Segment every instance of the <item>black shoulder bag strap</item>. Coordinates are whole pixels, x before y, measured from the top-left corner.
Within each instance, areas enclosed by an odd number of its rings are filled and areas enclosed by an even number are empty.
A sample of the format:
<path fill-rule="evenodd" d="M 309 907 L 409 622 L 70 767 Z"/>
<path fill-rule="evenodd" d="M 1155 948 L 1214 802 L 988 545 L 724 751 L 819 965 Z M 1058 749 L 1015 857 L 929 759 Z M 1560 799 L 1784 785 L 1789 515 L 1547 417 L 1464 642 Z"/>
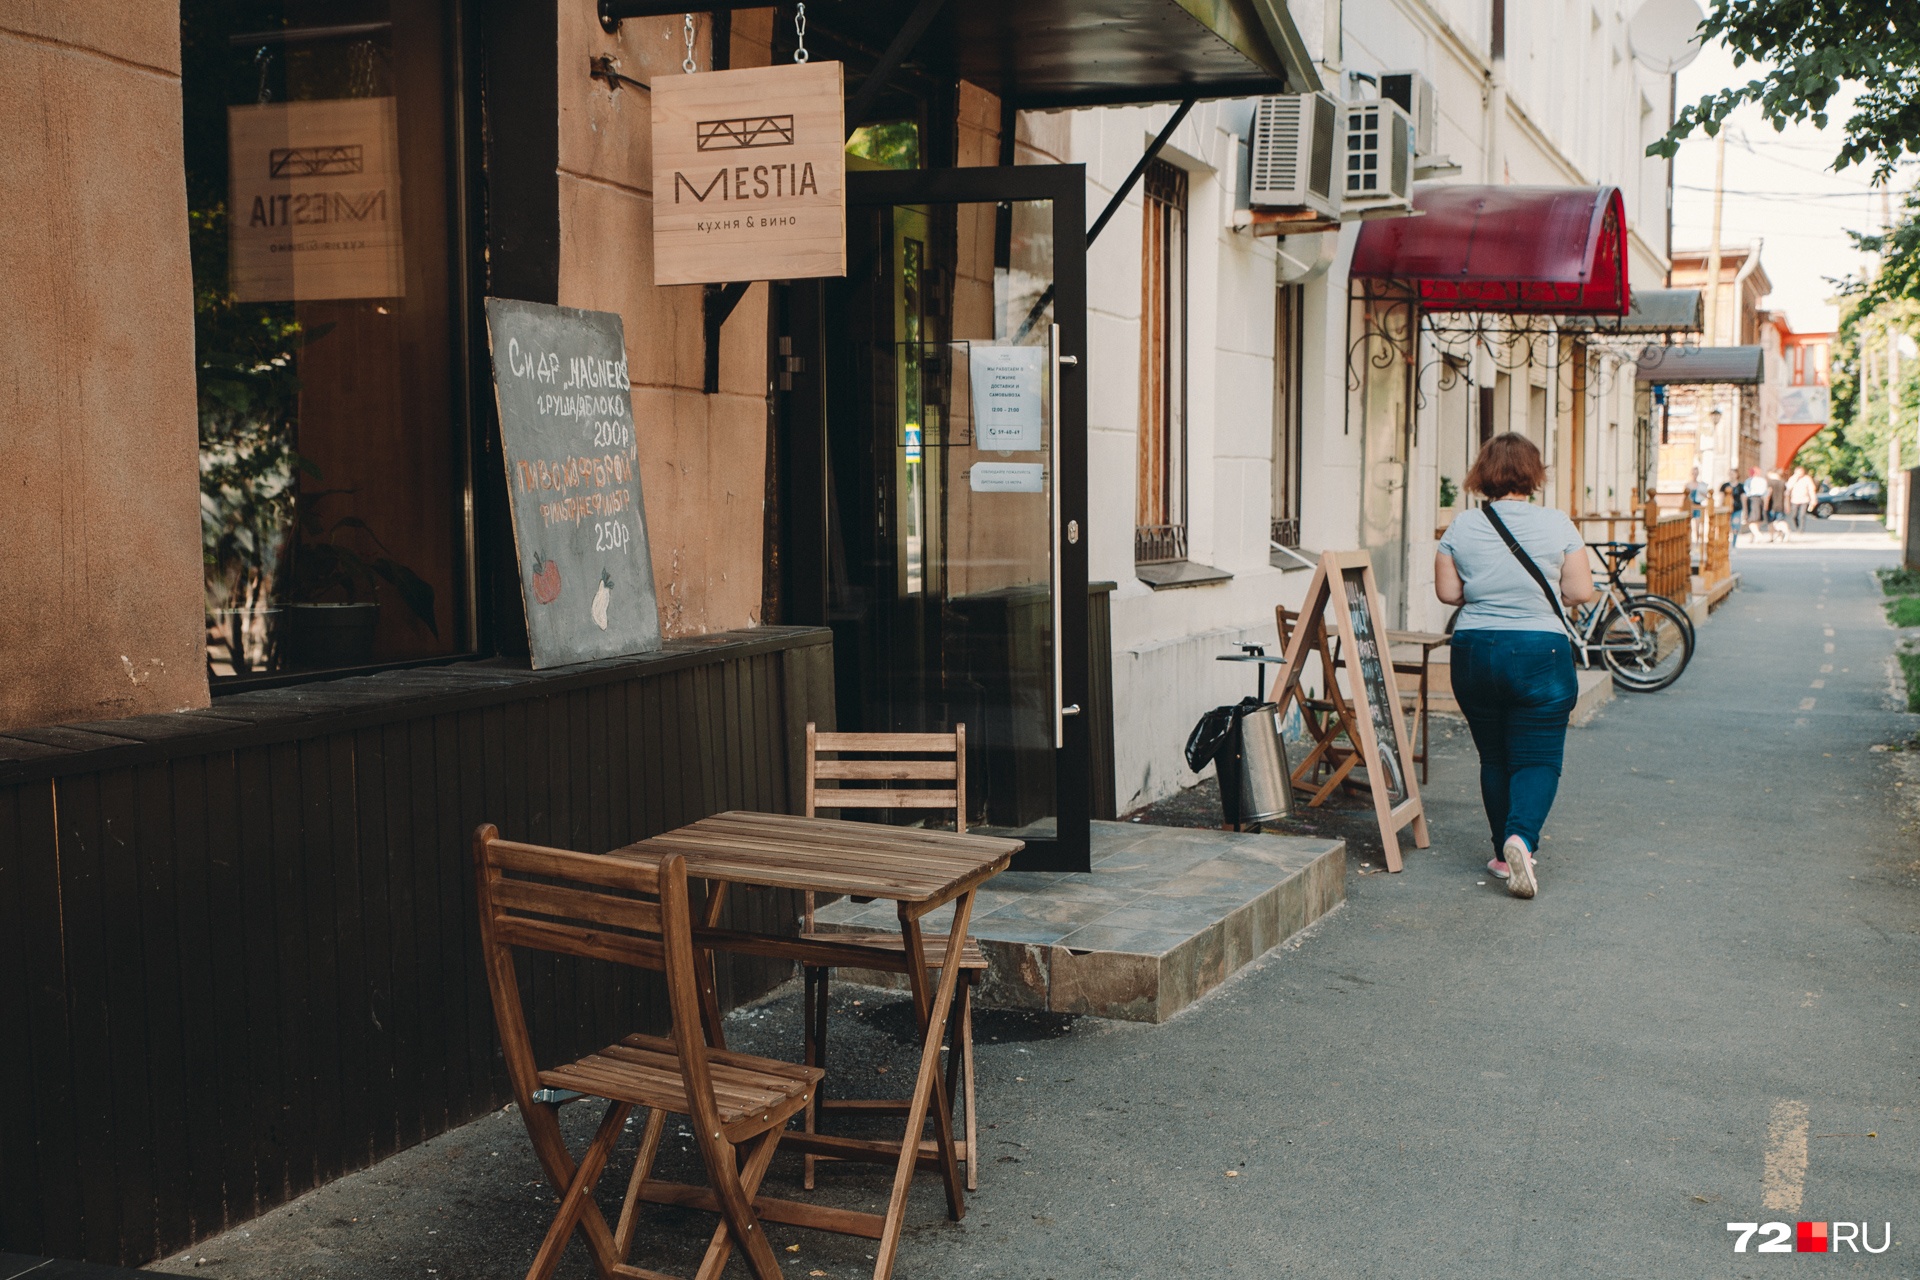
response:
<path fill-rule="evenodd" d="M 1521 546 L 1494 509 L 1494 505 L 1490 500 L 1480 508 L 1515 557 L 1540 587 L 1556 617 L 1560 620 L 1569 639 L 1576 659 L 1583 668 L 1590 664 L 1585 644 L 1564 609 L 1559 597 L 1537 565 Z"/>

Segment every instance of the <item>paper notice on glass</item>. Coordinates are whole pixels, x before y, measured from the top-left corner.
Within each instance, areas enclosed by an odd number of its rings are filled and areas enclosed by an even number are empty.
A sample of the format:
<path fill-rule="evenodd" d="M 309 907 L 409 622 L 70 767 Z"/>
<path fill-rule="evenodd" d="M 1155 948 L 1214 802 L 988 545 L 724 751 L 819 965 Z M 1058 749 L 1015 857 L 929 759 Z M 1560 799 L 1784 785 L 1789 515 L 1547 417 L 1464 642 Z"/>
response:
<path fill-rule="evenodd" d="M 976 447 L 983 450 L 1039 450 L 1043 448 L 1042 372 L 1048 352 L 1043 346 L 990 346 L 975 344 L 968 349 Z"/>
<path fill-rule="evenodd" d="M 1042 464 L 977 462 L 969 469 L 969 488 L 975 492 L 1039 493 L 1044 492 L 1044 468 Z"/>

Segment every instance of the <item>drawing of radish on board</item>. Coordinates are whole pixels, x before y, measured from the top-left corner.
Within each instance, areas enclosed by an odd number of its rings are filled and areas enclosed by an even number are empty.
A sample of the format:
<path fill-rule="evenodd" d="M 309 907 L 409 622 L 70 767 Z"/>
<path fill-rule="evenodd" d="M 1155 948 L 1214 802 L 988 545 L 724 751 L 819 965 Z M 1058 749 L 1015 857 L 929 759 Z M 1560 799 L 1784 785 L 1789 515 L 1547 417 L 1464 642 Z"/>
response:
<path fill-rule="evenodd" d="M 609 627 L 608 613 L 612 584 L 611 576 L 603 569 L 599 585 L 591 604 L 591 613 L 594 621 L 603 631 Z"/>
<path fill-rule="evenodd" d="M 553 603 L 559 596 L 562 585 L 560 574 L 556 563 L 536 551 L 534 558 L 534 574 L 532 580 L 533 591 L 538 602 L 544 605 Z"/>

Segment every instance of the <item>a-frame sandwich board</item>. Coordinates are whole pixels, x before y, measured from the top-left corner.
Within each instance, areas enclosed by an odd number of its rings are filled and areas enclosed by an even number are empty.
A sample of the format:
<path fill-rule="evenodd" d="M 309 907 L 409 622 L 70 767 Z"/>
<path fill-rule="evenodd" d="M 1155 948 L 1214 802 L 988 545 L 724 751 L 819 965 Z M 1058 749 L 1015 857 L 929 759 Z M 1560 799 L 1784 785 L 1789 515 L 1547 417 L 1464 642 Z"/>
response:
<path fill-rule="evenodd" d="M 1383 611 L 1368 552 L 1363 551 L 1323 552 L 1317 565 L 1289 644 L 1272 699 L 1281 707 L 1295 693 L 1308 657 L 1318 650 L 1326 632 L 1329 607 L 1351 681 L 1355 713 L 1348 723 L 1350 735 L 1356 730 L 1390 872 L 1403 870 L 1397 831 L 1410 823 L 1416 847 L 1425 848 L 1431 844 L 1417 781 L 1406 763 L 1413 755 L 1383 630 L 1377 623 Z M 1336 674 L 1328 669 L 1329 694 L 1337 701 Z"/>

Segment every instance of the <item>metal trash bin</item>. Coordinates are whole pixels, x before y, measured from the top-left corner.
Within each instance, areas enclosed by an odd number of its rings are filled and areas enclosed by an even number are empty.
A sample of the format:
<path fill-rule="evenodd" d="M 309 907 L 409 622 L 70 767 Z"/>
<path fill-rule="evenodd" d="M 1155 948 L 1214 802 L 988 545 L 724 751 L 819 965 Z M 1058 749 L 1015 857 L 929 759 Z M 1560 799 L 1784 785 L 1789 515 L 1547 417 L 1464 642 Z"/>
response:
<path fill-rule="evenodd" d="M 1217 770 L 1224 821 L 1237 827 L 1273 821 L 1292 815 L 1291 775 L 1284 746 L 1275 724 L 1276 705 L 1248 697 L 1238 704 L 1215 708 L 1202 717 L 1190 735 L 1185 753 L 1190 767 L 1197 773 L 1211 762 Z"/>
<path fill-rule="evenodd" d="M 1293 816 L 1291 773 L 1284 743 L 1276 722 L 1277 706 L 1272 703 L 1262 703 L 1242 712 L 1237 722 L 1241 749 L 1239 820 L 1241 824 L 1262 824 Z"/>

